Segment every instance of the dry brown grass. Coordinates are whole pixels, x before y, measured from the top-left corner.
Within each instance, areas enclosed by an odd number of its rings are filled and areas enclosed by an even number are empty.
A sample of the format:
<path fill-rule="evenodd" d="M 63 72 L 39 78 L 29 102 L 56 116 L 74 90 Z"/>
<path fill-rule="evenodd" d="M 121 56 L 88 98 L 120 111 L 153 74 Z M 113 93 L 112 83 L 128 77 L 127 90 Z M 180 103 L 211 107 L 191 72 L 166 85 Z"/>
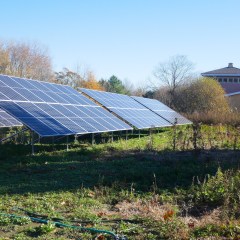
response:
<path fill-rule="evenodd" d="M 229 111 L 225 111 L 221 112 L 217 111 L 210 111 L 206 112 L 195 112 L 191 114 L 183 114 L 194 123 L 213 124 L 226 124 L 232 126 L 239 126 L 240 124 L 240 114 L 239 112 Z"/>
<path fill-rule="evenodd" d="M 166 204 L 162 205 L 155 201 L 146 201 L 138 199 L 138 200 L 134 202 L 130 202 L 124 201 L 115 205 L 115 208 L 118 213 L 122 216 L 127 218 L 135 216 L 146 217 L 150 217 L 156 220 L 163 220 L 163 217 L 166 212 L 172 209 L 176 209 L 176 207 L 170 204 Z"/>

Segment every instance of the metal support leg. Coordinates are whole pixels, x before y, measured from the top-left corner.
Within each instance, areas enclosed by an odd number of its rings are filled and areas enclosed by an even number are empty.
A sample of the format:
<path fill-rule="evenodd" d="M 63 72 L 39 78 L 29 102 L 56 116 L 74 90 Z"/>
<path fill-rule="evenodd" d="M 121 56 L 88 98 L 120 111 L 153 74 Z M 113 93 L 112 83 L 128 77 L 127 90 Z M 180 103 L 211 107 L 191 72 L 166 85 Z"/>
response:
<path fill-rule="evenodd" d="M 126 129 L 126 142 L 128 139 L 128 131 Z"/>
<path fill-rule="evenodd" d="M 15 131 L 15 144 L 17 141 L 17 131 Z"/>
<path fill-rule="evenodd" d="M 94 133 L 92 133 L 92 145 L 94 145 L 95 141 L 94 137 Z"/>
<path fill-rule="evenodd" d="M 31 141 L 32 151 L 32 155 L 33 157 L 35 153 L 34 150 L 34 133 L 35 132 L 31 131 Z"/>
<path fill-rule="evenodd" d="M 67 136 L 67 151 L 69 151 L 69 136 Z"/>
<path fill-rule="evenodd" d="M 175 118 L 173 129 L 173 149 L 175 152 L 176 148 L 176 130 L 177 122 L 177 118 Z"/>

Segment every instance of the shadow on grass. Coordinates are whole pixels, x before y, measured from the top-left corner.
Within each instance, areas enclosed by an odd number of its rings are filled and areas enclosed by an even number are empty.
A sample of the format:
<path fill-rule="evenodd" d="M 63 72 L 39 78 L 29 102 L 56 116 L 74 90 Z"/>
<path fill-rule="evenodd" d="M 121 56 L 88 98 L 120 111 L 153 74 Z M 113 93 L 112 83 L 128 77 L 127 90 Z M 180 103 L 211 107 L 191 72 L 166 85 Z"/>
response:
<path fill-rule="evenodd" d="M 0 146 L 5 148 L 9 152 L 5 155 L 0 155 L 0 162 L 1 166 L 0 173 L 0 194 L 25 193 L 36 193 L 67 190 L 72 191 L 79 189 L 82 187 L 93 188 L 97 186 L 105 186 L 114 187 L 120 190 L 133 188 L 137 191 L 142 192 L 147 192 L 154 189 L 174 191 L 175 187 L 187 188 L 192 184 L 193 178 L 197 176 L 202 181 L 207 174 L 214 175 L 220 166 L 222 170 L 231 169 L 239 169 L 239 162 L 240 152 L 227 150 L 205 151 L 196 154 L 190 151 L 184 152 L 171 152 L 131 151 L 119 152 L 112 149 L 96 149 L 83 146 L 75 151 L 68 152 L 64 151 L 58 151 L 54 153 L 47 154 L 41 154 L 33 157 L 25 154 L 29 149 L 28 147 L 24 148 L 17 146 Z M 42 150 L 46 151 L 46 146 Z M 62 145 L 57 147 L 61 149 Z M 0 153 L 4 152 L 2 148 Z"/>

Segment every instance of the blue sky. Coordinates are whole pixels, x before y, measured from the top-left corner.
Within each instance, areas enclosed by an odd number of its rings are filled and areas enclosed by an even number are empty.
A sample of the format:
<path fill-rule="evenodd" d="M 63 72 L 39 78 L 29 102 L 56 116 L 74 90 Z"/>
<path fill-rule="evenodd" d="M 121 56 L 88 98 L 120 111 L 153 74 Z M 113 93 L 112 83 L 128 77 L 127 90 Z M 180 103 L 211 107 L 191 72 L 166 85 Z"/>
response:
<path fill-rule="evenodd" d="M 202 72 L 227 66 L 227 62 L 233 62 L 235 67 L 240 67 L 240 29 L 239 18 L 240 0 L 111 0 L 19 0 L 6 0 L 1 2 L 0 29 L 0 40 L 35 41 L 47 47 L 52 58 L 54 69 L 58 71 L 65 67 L 75 70 L 78 65 L 86 67 L 93 71 L 98 79 L 107 78 L 114 74 L 122 80 L 127 80 L 137 85 L 142 85 L 152 78 L 152 73 L 157 64 L 166 60 L 170 57 L 178 54 L 185 55 L 195 64 L 195 71 Z"/>

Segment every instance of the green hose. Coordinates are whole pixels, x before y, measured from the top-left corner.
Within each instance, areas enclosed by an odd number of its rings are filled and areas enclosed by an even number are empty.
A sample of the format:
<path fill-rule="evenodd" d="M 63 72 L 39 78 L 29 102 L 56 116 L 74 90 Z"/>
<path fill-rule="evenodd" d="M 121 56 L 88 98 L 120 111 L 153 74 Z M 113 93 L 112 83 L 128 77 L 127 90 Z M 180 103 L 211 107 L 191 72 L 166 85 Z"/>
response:
<path fill-rule="evenodd" d="M 120 237 L 115 234 L 112 232 L 104 230 L 100 230 L 93 228 L 87 228 L 79 226 L 69 225 L 71 224 L 66 224 L 59 222 L 53 221 L 50 222 L 55 225 L 57 227 L 63 227 L 70 228 L 75 230 L 86 231 L 97 233 L 107 234 L 113 237 L 114 237 L 115 240 L 118 240 L 123 239 L 121 240 L 127 239 L 124 237 Z M 37 218 L 35 217 L 28 217 L 32 220 L 30 221 L 46 224 L 50 221 L 49 220 Z M 13 214 L 0 213 L 1 216 L 10 217 L 19 218 L 23 218 L 26 216 L 21 216 Z"/>

